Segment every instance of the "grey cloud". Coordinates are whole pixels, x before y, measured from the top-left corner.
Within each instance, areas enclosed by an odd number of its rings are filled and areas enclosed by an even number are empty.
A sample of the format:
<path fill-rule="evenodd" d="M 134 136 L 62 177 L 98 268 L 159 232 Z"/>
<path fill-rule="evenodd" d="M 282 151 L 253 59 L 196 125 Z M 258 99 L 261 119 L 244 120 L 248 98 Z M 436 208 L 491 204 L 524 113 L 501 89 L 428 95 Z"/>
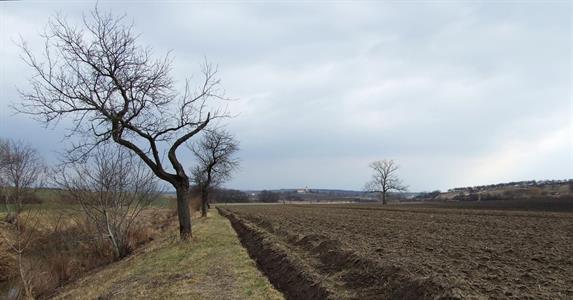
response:
<path fill-rule="evenodd" d="M 392 3 L 243 3 L 170 3 L 166 5 L 101 2 L 102 8 L 126 13 L 134 22 L 142 43 L 151 45 L 158 56 L 173 49 L 175 77 L 180 81 L 195 73 L 204 56 L 219 65 L 221 78 L 229 96 L 241 99 L 228 104 L 231 111 L 239 115 L 227 125 L 241 139 L 243 168 L 229 186 L 240 188 L 295 187 L 302 185 L 359 189 L 369 176 L 368 161 L 389 157 L 396 158 L 402 166 L 402 175 L 413 190 L 441 188 L 506 180 L 545 177 L 573 177 L 571 89 L 571 11 L 568 3 L 482 3 L 435 3 L 420 5 Z M 55 8 L 77 21 L 82 10 L 91 9 L 91 3 L 33 7 L 26 3 L 2 4 L 2 14 L 17 21 L 25 38 L 35 42 L 34 31 L 40 31 Z M 13 87 L 25 85 L 23 67 L 6 41 L 18 35 L 18 30 L 2 27 L 2 95 L 1 104 L 18 97 Z M 61 129 L 47 133 L 31 133 L 40 126 L 23 116 L 12 117 L 3 109 L 0 136 L 16 136 L 13 123 L 34 135 L 59 136 Z M 61 145 L 52 138 L 36 146 L 47 151 L 60 149 Z M 498 164 L 500 168 L 484 168 L 488 164 Z"/>

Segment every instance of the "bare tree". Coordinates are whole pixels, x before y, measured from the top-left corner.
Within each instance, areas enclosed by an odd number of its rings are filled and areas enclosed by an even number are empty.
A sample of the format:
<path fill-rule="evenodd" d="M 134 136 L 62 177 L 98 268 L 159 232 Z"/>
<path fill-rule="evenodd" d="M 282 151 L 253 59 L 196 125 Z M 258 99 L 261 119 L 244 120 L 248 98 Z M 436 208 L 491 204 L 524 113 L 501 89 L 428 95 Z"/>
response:
<path fill-rule="evenodd" d="M 366 191 L 379 193 L 383 204 L 387 204 L 387 193 L 390 191 L 404 191 L 408 189 L 397 176 L 398 165 L 392 160 L 384 160 L 372 162 L 369 166 L 373 169 L 374 173 L 372 177 L 372 180 L 365 185 L 365 189 Z"/>
<path fill-rule="evenodd" d="M 154 175 L 141 161 L 135 158 L 132 154 L 117 146 L 118 147 L 98 147 L 91 159 L 83 163 L 77 163 L 63 171 L 59 183 L 69 193 L 73 199 L 79 203 L 89 222 L 93 224 L 99 234 L 106 236 L 114 250 L 116 260 L 125 257 L 131 251 L 128 237 L 133 224 L 140 212 L 159 196 L 159 188 Z"/>
<path fill-rule="evenodd" d="M 59 183 L 71 196 L 74 200 L 80 204 L 89 222 L 93 224 L 99 234 L 106 236 L 112 246 L 116 259 L 122 258 L 129 254 L 130 248 L 128 237 L 133 224 L 140 213 L 146 207 L 155 199 L 159 198 L 159 187 L 153 174 L 141 161 L 135 158 L 132 154 L 117 146 L 118 147 L 98 147 L 90 159 L 82 163 L 75 163 L 62 171 Z"/>
<path fill-rule="evenodd" d="M 63 118 L 71 119 L 73 123 L 68 134 L 79 138 L 67 152 L 72 161 L 84 158 L 97 146 L 107 141 L 112 141 L 132 151 L 150 168 L 157 177 L 171 184 L 176 189 L 180 235 L 183 240 L 192 236 L 189 206 L 189 178 L 177 155 L 179 147 L 205 128 L 215 119 L 227 116 L 225 112 L 212 108 L 216 100 L 225 100 L 224 93 L 216 76 L 217 70 L 208 63 L 204 64 L 198 88 L 192 89 L 188 79 L 182 93 L 177 91 L 170 73 L 171 61 L 168 55 L 160 60 L 153 60 L 150 47 L 141 47 L 137 41 L 137 35 L 133 33 L 133 25 L 125 25 L 124 18 L 101 12 L 96 7 L 89 17 L 84 17 L 82 26 L 73 26 L 60 16 L 49 22 L 45 35 L 45 45 L 42 59 L 38 59 L 23 41 L 22 46 L 25 60 L 35 73 L 29 81 L 30 87 L 28 91 L 20 91 L 24 103 L 15 107 L 17 111 L 31 115 L 47 125 L 56 123 Z M 167 163 L 162 152 L 167 152 Z"/>
<path fill-rule="evenodd" d="M 34 188 L 38 186 L 42 180 L 46 170 L 44 163 L 38 152 L 30 146 L 20 141 L 4 140 L 0 140 L 0 185 L 2 197 L 5 207 L 8 212 L 7 219 L 15 222 L 19 213 L 22 211 L 24 197 L 35 192 Z M 10 203 L 13 209 L 8 208 Z"/>
<path fill-rule="evenodd" d="M 192 171 L 194 183 L 198 186 L 201 196 L 201 214 L 203 217 L 207 216 L 207 210 L 209 206 L 209 194 L 212 189 L 230 178 L 233 171 L 238 167 L 239 161 L 234 156 L 239 149 L 238 142 L 229 132 L 222 130 L 206 130 L 201 140 L 190 147 L 196 158 L 198 163 Z"/>

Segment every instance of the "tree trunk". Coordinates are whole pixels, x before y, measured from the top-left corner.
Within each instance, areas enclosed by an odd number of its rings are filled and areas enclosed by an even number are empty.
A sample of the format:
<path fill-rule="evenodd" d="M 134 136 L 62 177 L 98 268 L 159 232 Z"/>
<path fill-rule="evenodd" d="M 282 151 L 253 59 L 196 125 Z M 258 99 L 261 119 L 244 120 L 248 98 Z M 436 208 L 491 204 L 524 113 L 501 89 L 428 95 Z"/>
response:
<path fill-rule="evenodd" d="M 24 299 L 34 299 L 33 295 L 29 282 L 26 277 L 24 267 L 22 261 L 23 260 L 21 251 L 19 251 L 18 254 L 18 263 L 21 282 L 23 286 L 25 294 L 24 295 Z"/>
<path fill-rule="evenodd" d="M 201 216 L 203 217 L 207 217 L 207 212 L 209 207 L 208 200 L 208 196 L 209 192 L 207 187 L 203 187 L 201 190 Z"/>
<path fill-rule="evenodd" d="M 191 216 L 189 206 L 189 184 L 185 182 L 175 186 L 176 190 L 177 200 L 177 210 L 179 222 L 180 236 L 181 240 L 186 240 L 192 237 L 192 233 Z"/>
<path fill-rule="evenodd" d="M 108 238 L 109 238 L 112 244 L 115 254 L 115 259 L 118 260 L 122 258 L 122 254 L 123 254 L 120 247 L 123 246 L 118 243 L 116 235 L 114 234 L 114 230 L 112 230 L 111 226 L 107 212 L 104 212 L 106 229 L 108 234 Z"/>
<path fill-rule="evenodd" d="M 382 200 L 382 204 L 385 205 L 387 204 L 386 193 L 387 192 L 382 192 L 381 194 Z"/>

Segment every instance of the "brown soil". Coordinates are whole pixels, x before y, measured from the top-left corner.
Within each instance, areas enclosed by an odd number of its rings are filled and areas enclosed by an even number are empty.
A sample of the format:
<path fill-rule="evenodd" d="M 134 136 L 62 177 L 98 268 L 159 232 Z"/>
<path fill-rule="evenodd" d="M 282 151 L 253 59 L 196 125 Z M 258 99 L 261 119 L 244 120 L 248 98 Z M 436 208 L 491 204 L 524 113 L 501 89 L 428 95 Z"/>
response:
<path fill-rule="evenodd" d="M 356 205 L 269 205 L 263 206 L 234 206 L 223 209 L 242 239 L 243 243 L 274 285 L 290 299 L 472 299 L 494 298 L 515 299 L 569 299 L 573 297 L 573 213 L 521 212 L 484 210 L 428 208 L 411 206 L 389 207 L 367 207 Z"/>

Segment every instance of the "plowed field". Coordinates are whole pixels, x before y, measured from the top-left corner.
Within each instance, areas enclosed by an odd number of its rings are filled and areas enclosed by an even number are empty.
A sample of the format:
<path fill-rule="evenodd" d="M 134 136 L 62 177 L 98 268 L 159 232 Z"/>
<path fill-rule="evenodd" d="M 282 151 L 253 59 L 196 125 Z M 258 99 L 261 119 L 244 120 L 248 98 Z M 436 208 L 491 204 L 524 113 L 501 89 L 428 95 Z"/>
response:
<path fill-rule="evenodd" d="M 518 299 L 573 299 L 573 213 L 527 212 L 416 207 L 407 205 L 397 206 L 323 205 L 267 205 L 263 206 L 229 206 L 220 209 L 228 217 L 252 256 L 274 284 L 290 299 L 483 299 L 489 298 Z"/>

